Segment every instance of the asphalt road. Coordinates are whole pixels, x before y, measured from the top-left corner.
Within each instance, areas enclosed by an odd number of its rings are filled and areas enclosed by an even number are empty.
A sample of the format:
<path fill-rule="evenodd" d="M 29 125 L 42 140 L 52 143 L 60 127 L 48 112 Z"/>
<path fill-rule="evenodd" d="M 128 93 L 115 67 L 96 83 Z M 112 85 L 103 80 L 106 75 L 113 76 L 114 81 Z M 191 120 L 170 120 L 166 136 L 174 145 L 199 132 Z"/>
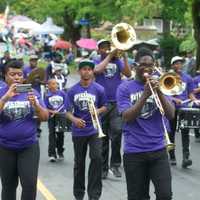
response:
<path fill-rule="evenodd" d="M 48 142 L 48 135 L 46 123 L 42 124 L 43 130 L 42 137 L 40 138 L 41 154 L 39 178 L 45 186 L 53 195 L 56 200 L 72 200 L 73 198 L 72 192 L 73 174 L 73 150 L 71 138 L 71 134 L 66 132 L 65 139 L 65 161 L 61 162 L 52 163 L 48 162 L 47 150 Z M 173 195 L 175 200 L 198 200 L 200 193 L 199 189 L 200 187 L 200 161 L 199 157 L 200 149 L 200 143 L 196 143 L 193 136 L 191 136 L 191 153 L 193 161 L 193 165 L 187 169 L 181 169 L 181 162 L 182 158 L 181 149 L 180 134 L 177 134 L 177 144 L 176 148 L 177 160 L 178 161 L 177 166 L 171 168 L 172 170 L 173 182 Z M 103 181 L 103 190 L 101 200 L 109 200 L 113 199 L 118 200 L 126 200 L 126 186 L 124 172 L 121 179 L 115 179 L 110 173 L 107 180 Z M 151 199 L 155 199 L 153 186 L 151 184 Z M 41 192 L 39 192 L 38 200 L 46 199 L 40 197 Z"/>
<path fill-rule="evenodd" d="M 73 150 L 70 131 L 65 134 L 65 160 L 61 162 L 51 163 L 48 160 L 47 147 L 48 149 L 48 134 L 47 123 L 42 123 L 42 135 L 40 139 L 41 157 L 40 162 L 39 177 L 40 183 L 38 186 L 38 193 L 37 200 L 73 200 L 73 194 L 72 190 L 73 180 Z M 199 157 L 200 153 L 200 143 L 196 143 L 193 136 L 191 136 L 191 155 L 193 160 L 193 164 L 190 168 L 186 169 L 182 169 L 181 166 L 182 155 L 181 152 L 181 139 L 180 134 L 177 134 L 176 142 L 177 140 L 176 148 L 177 162 L 178 160 L 177 166 L 170 168 L 172 169 L 173 183 L 173 199 L 178 200 L 200 200 L 200 161 Z M 126 186 L 124 172 L 121 179 L 114 179 L 110 173 L 107 180 L 103 181 L 103 189 L 101 199 L 104 200 L 126 200 L 127 195 L 126 192 Z M 155 199 L 153 186 L 151 184 L 151 200 Z M 78 77 L 73 77 L 69 79 L 69 83 L 73 84 Z M 20 189 L 19 187 L 18 196 L 18 200 L 20 195 Z M 85 200 L 87 200 L 87 195 L 85 195 Z M 122 170 L 123 173 L 123 167 Z"/>

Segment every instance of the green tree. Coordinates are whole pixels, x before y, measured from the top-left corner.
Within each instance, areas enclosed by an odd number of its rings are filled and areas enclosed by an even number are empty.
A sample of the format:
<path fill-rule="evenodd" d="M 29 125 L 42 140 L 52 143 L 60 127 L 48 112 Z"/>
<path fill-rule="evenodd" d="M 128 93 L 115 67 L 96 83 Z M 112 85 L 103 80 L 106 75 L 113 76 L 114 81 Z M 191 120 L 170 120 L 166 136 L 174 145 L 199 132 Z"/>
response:
<path fill-rule="evenodd" d="M 194 33 L 194 37 L 196 41 L 197 46 L 196 53 L 196 66 L 198 71 L 200 68 L 200 1 L 198 0 L 193 0 L 192 3 L 192 15 L 193 23 Z"/>

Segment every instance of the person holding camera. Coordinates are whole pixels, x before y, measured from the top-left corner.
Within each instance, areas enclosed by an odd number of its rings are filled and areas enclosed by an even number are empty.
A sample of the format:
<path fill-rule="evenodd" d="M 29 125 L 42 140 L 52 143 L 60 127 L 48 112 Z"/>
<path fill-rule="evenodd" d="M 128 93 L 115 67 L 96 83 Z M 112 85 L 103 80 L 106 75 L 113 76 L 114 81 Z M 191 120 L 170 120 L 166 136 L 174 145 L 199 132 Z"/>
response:
<path fill-rule="evenodd" d="M 37 124 L 36 117 L 41 121 L 46 121 L 48 118 L 48 112 L 38 92 L 34 90 L 31 92 L 17 92 L 18 85 L 23 83 L 23 71 L 21 62 L 12 59 L 5 67 L 5 81 L 7 86 L 0 89 L 0 164 L 0 170 L 2 187 L 1 196 L 1 200 L 11 200 L 16 199 L 16 190 L 20 179 L 22 190 L 21 199 L 35 200 L 36 198 L 38 169 L 40 152 L 39 151 L 39 146 L 37 136 Z"/>

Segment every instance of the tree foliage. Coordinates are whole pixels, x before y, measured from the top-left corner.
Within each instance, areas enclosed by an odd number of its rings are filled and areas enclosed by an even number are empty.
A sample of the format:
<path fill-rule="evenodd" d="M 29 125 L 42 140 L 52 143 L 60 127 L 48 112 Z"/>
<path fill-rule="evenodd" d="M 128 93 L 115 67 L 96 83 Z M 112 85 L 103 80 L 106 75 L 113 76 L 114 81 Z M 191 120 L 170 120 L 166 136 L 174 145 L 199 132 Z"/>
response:
<path fill-rule="evenodd" d="M 16 11 L 16 13 L 28 16 L 38 21 L 38 22 L 42 22 L 47 18 L 45 17 L 51 16 L 57 24 L 65 27 L 65 37 L 74 41 L 80 36 L 80 32 L 81 28 L 76 22 L 83 18 L 88 18 L 90 21 L 92 26 L 98 25 L 102 20 L 108 20 L 114 23 L 118 23 L 122 21 L 126 21 L 132 25 L 138 22 L 140 23 L 144 18 L 161 17 L 164 21 L 164 25 L 167 25 L 169 30 L 170 22 L 171 20 L 176 24 L 191 27 L 192 21 L 194 26 L 195 34 L 195 38 L 199 47 L 200 45 L 200 39 L 198 30 L 199 22 L 197 23 L 198 20 L 195 20 L 195 16 L 198 17 L 200 12 L 199 0 L 150 0 L 105 0 L 107 1 L 97 0 L 50 0 L 41 1 L 35 0 L 0 0 L 0 11 L 2 12 L 5 8 L 6 3 L 10 3 L 11 9 Z M 197 13 L 194 13 L 194 8 Z M 165 37 L 169 38 L 169 35 Z"/>

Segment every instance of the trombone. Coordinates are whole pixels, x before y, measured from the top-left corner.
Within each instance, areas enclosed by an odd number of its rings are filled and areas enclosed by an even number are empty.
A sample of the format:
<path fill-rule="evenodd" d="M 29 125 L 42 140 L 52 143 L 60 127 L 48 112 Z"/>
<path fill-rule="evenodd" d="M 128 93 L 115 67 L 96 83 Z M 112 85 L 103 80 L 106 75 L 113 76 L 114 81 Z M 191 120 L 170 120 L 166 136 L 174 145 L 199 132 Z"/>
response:
<path fill-rule="evenodd" d="M 171 73 L 162 74 L 160 78 L 159 79 L 159 87 L 162 93 L 166 95 L 174 95 L 178 93 L 182 92 L 183 89 L 180 78 L 177 74 L 173 73 L 169 72 Z M 150 81 L 149 75 L 148 73 L 144 73 L 144 77 L 145 76 L 151 92 L 155 101 L 156 105 L 158 108 L 162 116 L 162 122 L 164 129 L 165 144 L 167 148 L 167 151 L 169 151 L 175 148 L 175 144 L 171 143 L 164 120 L 164 110 L 158 94 L 153 88 Z M 157 68 L 156 71 L 158 71 Z"/>
<path fill-rule="evenodd" d="M 93 126 L 98 132 L 98 137 L 101 138 L 106 136 L 103 132 L 102 127 L 101 127 L 97 112 L 96 108 L 94 104 L 94 101 L 92 100 L 93 99 L 88 97 L 87 100 L 88 106 L 92 121 Z"/>

